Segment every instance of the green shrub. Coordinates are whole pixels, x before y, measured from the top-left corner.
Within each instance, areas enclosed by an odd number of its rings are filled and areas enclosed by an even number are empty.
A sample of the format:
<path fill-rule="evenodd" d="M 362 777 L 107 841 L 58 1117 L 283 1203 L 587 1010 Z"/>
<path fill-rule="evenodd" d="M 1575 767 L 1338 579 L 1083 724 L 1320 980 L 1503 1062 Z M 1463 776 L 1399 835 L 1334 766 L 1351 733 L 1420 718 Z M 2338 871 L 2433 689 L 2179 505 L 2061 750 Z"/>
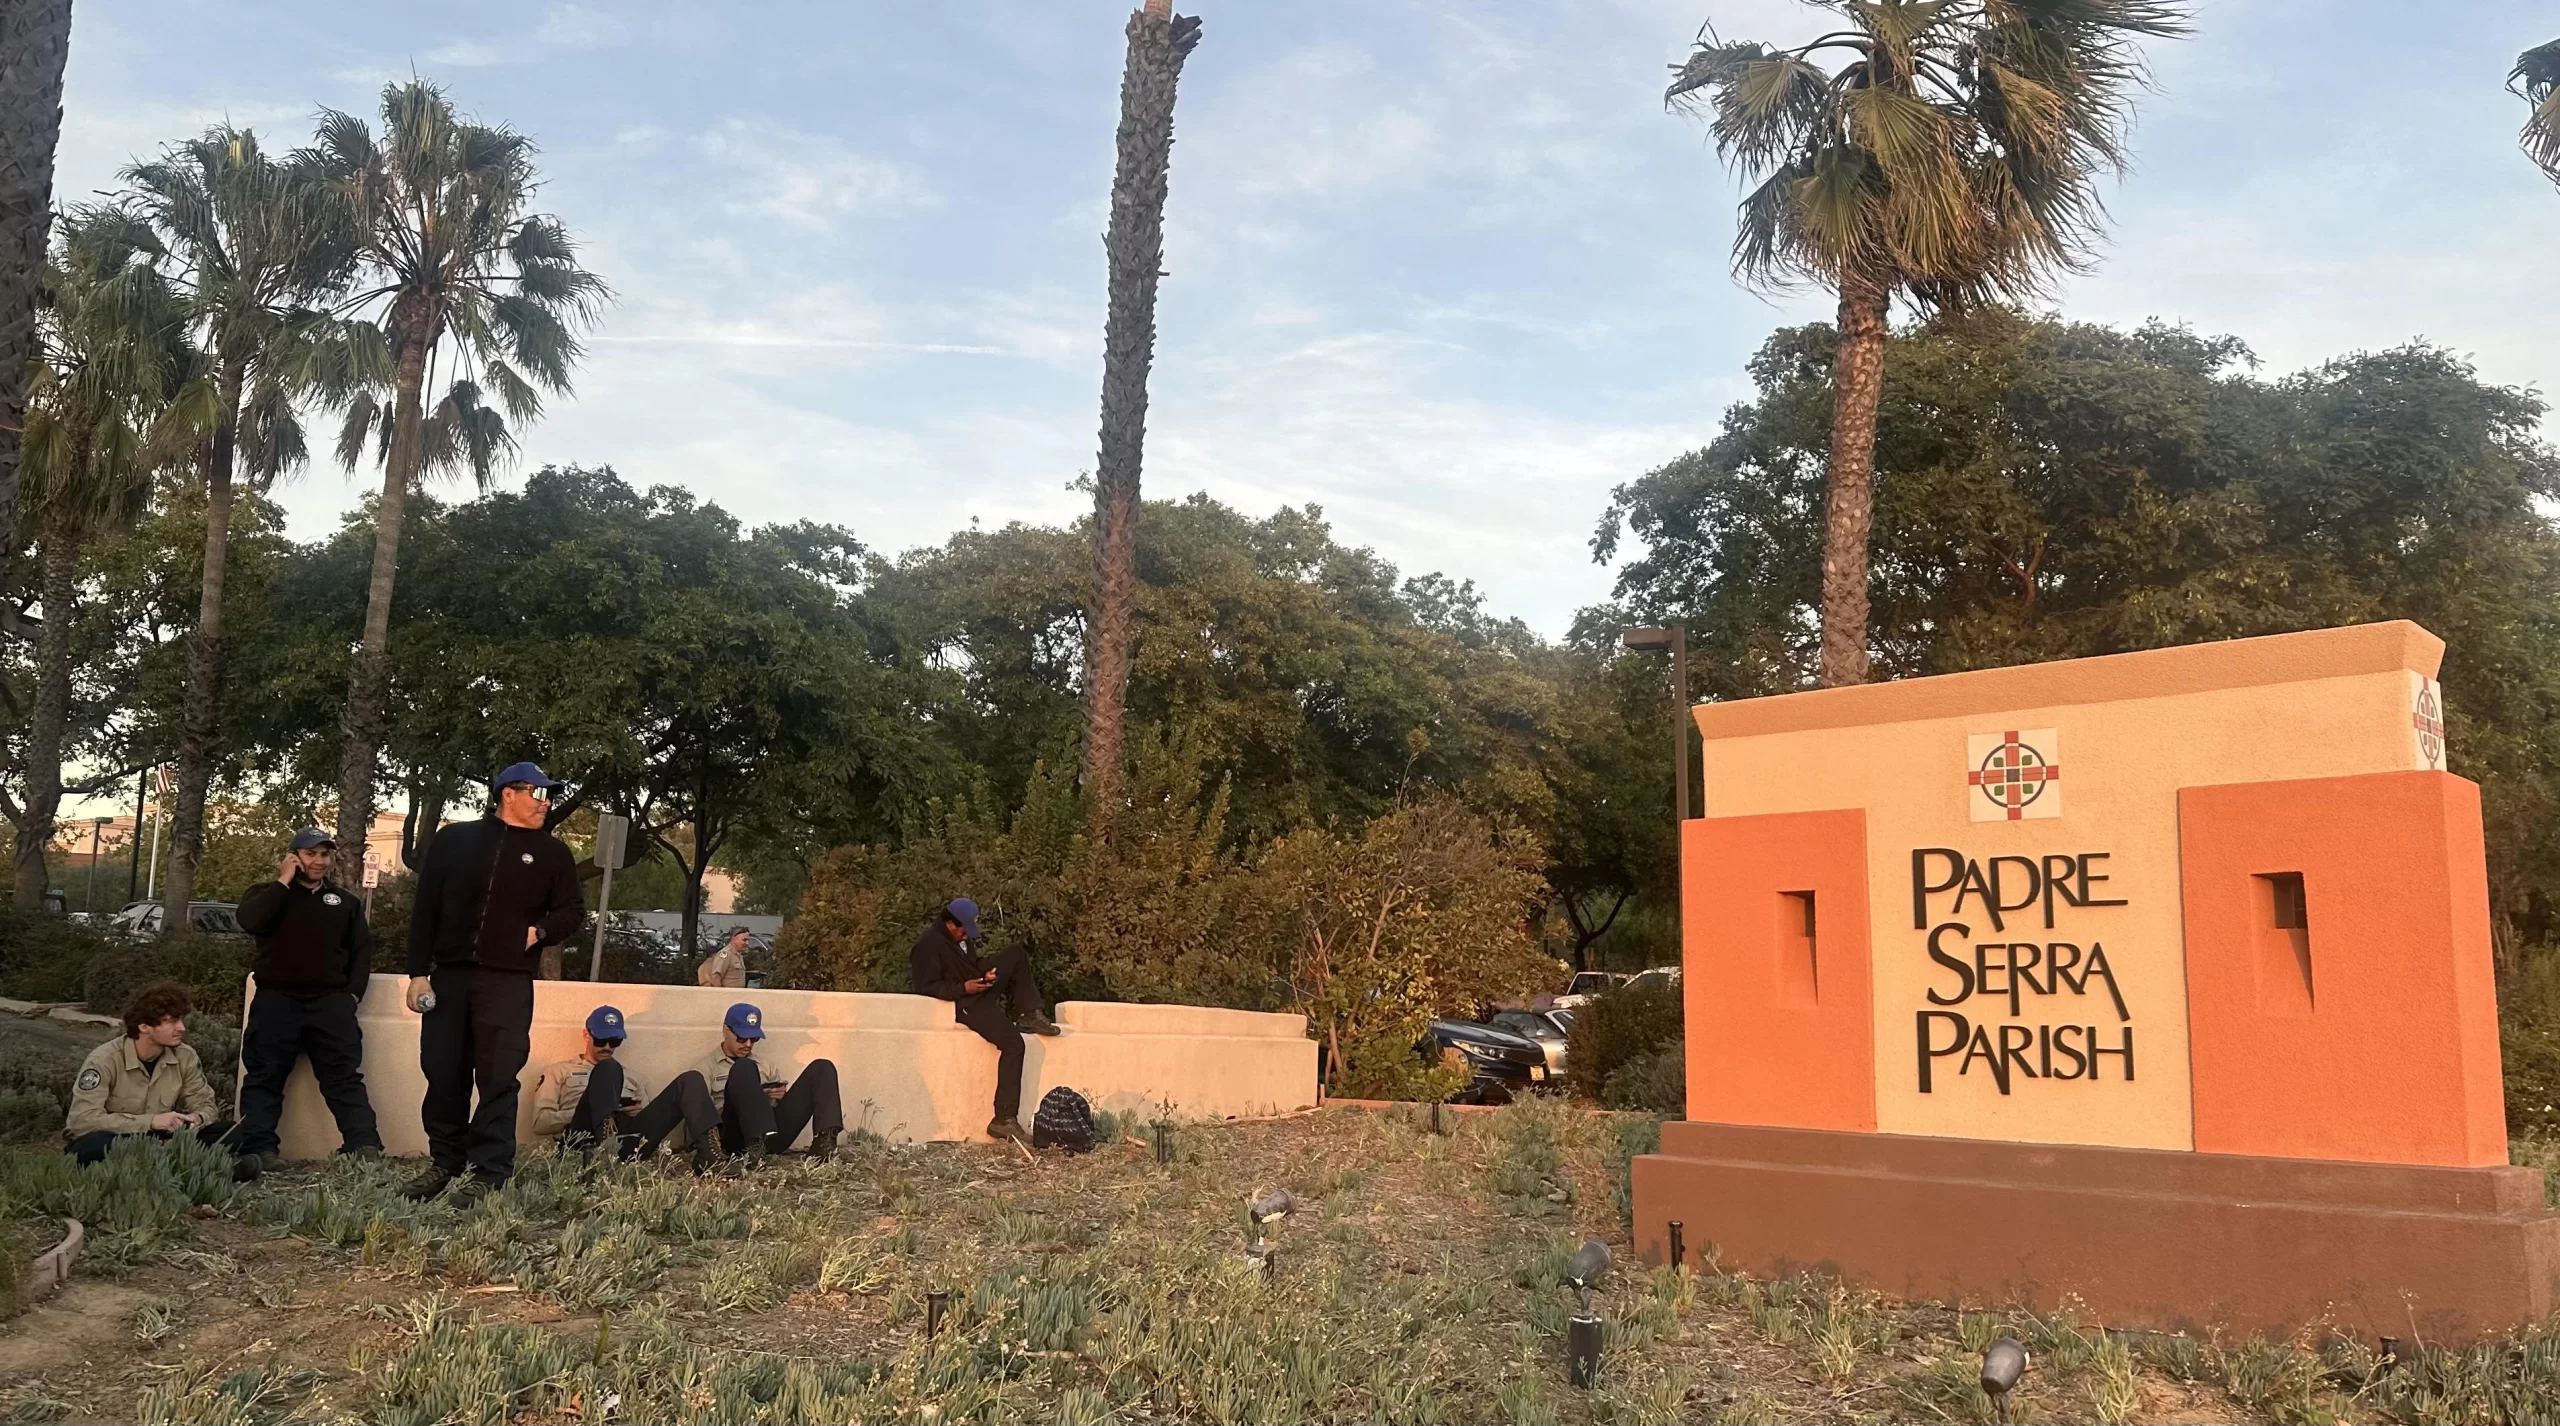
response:
<path fill-rule="evenodd" d="M 1673 1116 L 1685 1114 L 1685 1043 L 1677 1040 L 1629 1060 L 1608 1076 L 1600 1098 L 1606 1108 Z"/>
<path fill-rule="evenodd" d="M 109 1015 L 119 1014 L 133 991 L 147 982 L 168 978 L 186 988 L 198 1011 L 230 1018 L 235 1024 L 242 1004 L 254 947 L 246 937 L 190 936 L 173 941 L 106 942 L 91 958 L 84 974 L 81 993 L 91 1012 Z"/>
<path fill-rule="evenodd" d="M 2545 948 L 2529 954 L 2515 976 L 2500 989 L 2501 1034 L 2508 1127 L 2511 1135 L 2560 1137 L 2560 951 Z"/>
<path fill-rule="evenodd" d="M 1659 1153 L 1661 1145 L 1661 1121 L 1651 1118 L 1621 1120 L 1616 1127 L 1617 1147 L 1611 1162 L 1620 1218 L 1624 1228 L 1632 1233 L 1634 1209 L 1632 1182 L 1632 1158 Z"/>
<path fill-rule="evenodd" d="M 1605 992 L 1579 1008 L 1570 1033 L 1567 1066 L 1568 1082 L 1578 1098 L 1603 1101 L 1610 1080 L 1625 1064 L 1682 1042 L 1682 1003 L 1678 987 L 1665 985 L 1628 986 Z"/>
<path fill-rule="evenodd" d="M 0 996 L 37 1001 L 64 1002 L 83 998 L 83 978 L 93 957 L 114 942 L 66 919 L 0 903 Z"/>

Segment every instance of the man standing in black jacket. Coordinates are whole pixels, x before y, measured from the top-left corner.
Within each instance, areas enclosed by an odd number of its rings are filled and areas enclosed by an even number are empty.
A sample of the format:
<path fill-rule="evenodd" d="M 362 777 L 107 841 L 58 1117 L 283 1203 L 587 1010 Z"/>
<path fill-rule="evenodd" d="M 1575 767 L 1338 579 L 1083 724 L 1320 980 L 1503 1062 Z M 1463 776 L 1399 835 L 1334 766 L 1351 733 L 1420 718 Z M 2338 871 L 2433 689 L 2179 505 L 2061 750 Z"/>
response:
<path fill-rule="evenodd" d="M 492 782 L 490 816 L 445 828 L 432 838 L 418 868 L 407 960 L 409 1008 L 423 1015 L 419 1057 L 427 1088 L 421 1112 L 433 1167 L 403 1190 L 412 1199 L 433 1198 L 460 1177 L 457 1196 L 467 1204 L 506 1182 L 513 1170 L 520 1073 L 528 1057 L 534 974 L 543 946 L 567 940 L 584 922 L 585 907 L 572 852 L 544 829 L 550 791 L 558 785 L 530 761 L 506 767 Z"/>
<path fill-rule="evenodd" d="M 976 903 L 966 897 L 949 901 L 911 949 L 911 988 L 917 993 L 953 1002 L 955 1019 L 996 1047 L 999 1053 L 998 1080 L 988 1134 L 996 1138 L 1025 1139 L 1019 1120 L 1021 1081 L 1026 1051 L 1023 1030 L 1046 1036 L 1062 1033 L 1044 1012 L 1041 993 L 1023 950 L 1015 945 L 982 960 L 971 948 L 979 938 Z"/>
<path fill-rule="evenodd" d="M 306 1054 L 339 1130 L 341 1154 L 380 1153 L 382 1146 L 362 1074 L 362 1040 L 356 1010 L 371 973 L 373 941 L 359 897 L 325 878 L 334 841 L 317 827 L 297 832 L 274 877 L 241 894 L 236 919 L 257 942 L 252 974 L 257 989 L 242 1032 L 240 1111 L 236 1150 L 269 1172 L 281 1166 L 278 1132 L 285 1087 L 297 1059 Z"/>

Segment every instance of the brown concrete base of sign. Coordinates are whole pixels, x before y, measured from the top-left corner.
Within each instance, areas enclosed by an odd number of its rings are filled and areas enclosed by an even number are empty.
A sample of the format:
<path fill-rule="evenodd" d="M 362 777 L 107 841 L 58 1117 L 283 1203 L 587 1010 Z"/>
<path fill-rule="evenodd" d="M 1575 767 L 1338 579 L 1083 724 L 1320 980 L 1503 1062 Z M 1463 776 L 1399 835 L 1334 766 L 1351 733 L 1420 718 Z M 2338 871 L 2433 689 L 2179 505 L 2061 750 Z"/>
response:
<path fill-rule="evenodd" d="M 1900 1298 L 1977 1306 L 2069 1307 L 2104 1325 L 2133 1329 L 2285 1332 L 2314 1325 L 2354 1334 L 2459 1342 L 2547 1317 L 2560 1302 L 2560 1217 L 2545 1206 L 2543 1174 L 2516 1167 L 2455 1168 L 2313 1161 L 2081 1146 L 2040 1145 L 1679 1122 L 1664 1125 L 1662 1153 L 1634 1160 L 1635 1249 L 1651 1263 L 1665 1261 L 1668 1221 L 1679 1220 L 1691 1249 L 1716 1248 L 1725 1267 L 1762 1276 L 1814 1268 Z"/>

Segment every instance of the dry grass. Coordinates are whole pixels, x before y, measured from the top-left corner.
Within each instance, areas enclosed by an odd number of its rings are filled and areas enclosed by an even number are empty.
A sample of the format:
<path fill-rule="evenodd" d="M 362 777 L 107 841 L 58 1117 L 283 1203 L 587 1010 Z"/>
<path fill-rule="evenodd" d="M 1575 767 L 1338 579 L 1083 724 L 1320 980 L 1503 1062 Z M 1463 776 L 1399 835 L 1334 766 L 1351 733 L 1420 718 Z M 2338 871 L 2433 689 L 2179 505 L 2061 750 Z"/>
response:
<path fill-rule="evenodd" d="M 1412 1113 L 1336 1110 L 1287 1122 L 1178 1128 L 1172 1164 L 1125 1138 L 1078 1159 L 957 1145 L 901 1149 L 866 1140 L 839 1162 L 696 1180 L 678 1170 L 534 1157 L 506 1193 L 467 1213 L 395 1198 L 405 1165 L 344 1163 L 273 1179 L 178 1230 L 147 1212 L 149 1243 L 104 1255 L 127 1294 L 87 1349 L 45 1310 L 0 1330 L 0 1350 L 33 1353 L 0 1391 L 0 1417 L 34 1419 L 256 1422 L 1042 1420 L 1669 1422 L 1989 1419 L 1973 1379 L 1982 1347 L 2004 1330 L 2026 1339 L 2038 1364 L 2016 1402 L 2022 1421 L 2523 1420 L 2560 1412 L 2560 1348 L 2541 1338 L 2387 1367 L 2354 1343 L 2226 1343 L 2110 1334 L 2060 1317 L 1906 1306 L 1825 1281 L 1646 1269 L 1625 1255 L 1619 1185 L 1629 1121 L 1540 1104 L 1451 1118 L 1445 1135 Z M 1565 1385 L 1563 1259 L 1584 1235 L 1612 1240 L 1622 1257 L 1597 1303 L 1609 1349 L 1596 1391 Z M 1272 1270 L 1247 1262 L 1244 1202 L 1280 1185 L 1306 1205 L 1277 1228 Z M 951 1294 L 939 1337 L 925 1339 L 925 1296 Z"/>

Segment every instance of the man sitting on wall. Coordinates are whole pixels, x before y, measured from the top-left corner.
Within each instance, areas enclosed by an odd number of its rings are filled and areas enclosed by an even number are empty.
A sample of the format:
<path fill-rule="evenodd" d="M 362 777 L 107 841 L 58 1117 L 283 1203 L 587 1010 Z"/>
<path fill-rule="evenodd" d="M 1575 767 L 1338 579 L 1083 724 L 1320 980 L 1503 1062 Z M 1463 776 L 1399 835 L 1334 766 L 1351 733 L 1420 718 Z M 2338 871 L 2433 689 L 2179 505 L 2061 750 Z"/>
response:
<path fill-rule="evenodd" d="M 66 1123 L 66 1149 L 83 1167 L 101 1161 L 119 1138 L 148 1135 L 164 1142 L 185 1131 L 207 1143 L 227 1144 L 236 1129 L 230 1121 L 211 1122 L 221 1105 L 204 1074 L 196 1050 L 182 1042 L 191 1005 L 186 990 L 171 981 L 156 981 L 138 988 L 121 1014 L 126 1035 L 90 1051 L 76 1076 Z M 235 1162 L 234 1177 L 245 1181 L 260 1176 L 260 1161 L 251 1155 Z"/>
<path fill-rule="evenodd" d="M 674 1130 L 684 1130 L 680 1143 L 692 1145 L 694 1171 L 701 1172 L 713 1156 L 713 1131 L 719 1117 L 702 1074 L 689 1070 L 677 1076 L 667 1089 L 652 1099 L 644 1082 L 616 1058 L 627 1030 L 622 1012 L 608 1004 L 592 1011 L 584 1027 L 585 1047 L 580 1055 L 551 1063 L 542 1069 L 535 1096 L 535 1129 L 540 1135 L 561 1137 L 564 1147 L 590 1146 L 613 1134 L 618 1158 L 651 1157 Z"/>
<path fill-rule="evenodd" d="M 1043 1010 L 1041 991 L 1022 948 L 1014 945 L 983 959 L 972 950 L 979 937 L 976 903 L 965 897 L 949 902 L 911 949 L 911 988 L 917 993 L 953 1002 L 955 1020 L 995 1046 L 1000 1054 L 989 1136 L 1020 1140 L 1026 1137 L 1019 1121 L 1021 1082 L 1026 1050 L 1023 1031 L 1049 1036 L 1062 1033 Z"/>
<path fill-rule="evenodd" d="M 824 1057 L 810 1062 L 796 1081 L 788 1081 L 780 1067 L 759 1062 L 755 1052 L 764 1035 L 760 1008 L 741 1001 L 726 1012 L 720 1047 L 705 1063 L 702 1073 L 717 1103 L 719 1144 L 724 1153 L 746 1155 L 751 1162 L 761 1162 L 767 1153 L 786 1152 L 805 1126 L 812 1130 L 810 1157 L 822 1161 L 832 1156 L 843 1124 L 836 1067 Z"/>

